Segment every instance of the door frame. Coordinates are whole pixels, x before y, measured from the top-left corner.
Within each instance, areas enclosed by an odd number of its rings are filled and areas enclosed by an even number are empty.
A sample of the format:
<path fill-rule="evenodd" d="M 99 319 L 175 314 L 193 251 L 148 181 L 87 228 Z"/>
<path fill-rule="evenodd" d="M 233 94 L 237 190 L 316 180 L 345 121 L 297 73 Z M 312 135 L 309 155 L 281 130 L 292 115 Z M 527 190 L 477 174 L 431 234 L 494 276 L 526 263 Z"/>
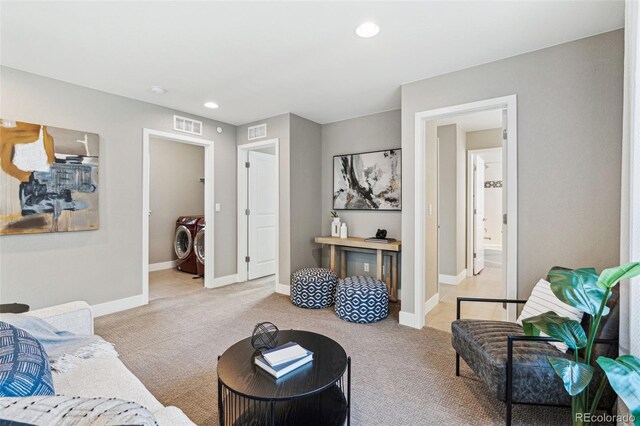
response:
<path fill-rule="evenodd" d="M 207 227 L 215 230 L 214 219 L 214 141 L 200 138 L 145 128 L 143 128 L 142 159 L 142 278 L 142 295 L 144 304 L 149 304 L 149 230 L 150 186 L 150 138 L 155 138 L 175 142 L 200 146 L 204 147 L 204 210 Z M 209 288 L 219 287 L 214 282 L 214 238 L 205 238 L 205 266 L 204 287 Z"/>
<path fill-rule="evenodd" d="M 247 207 L 246 202 L 248 195 L 247 177 L 245 163 L 249 151 L 260 150 L 270 147 L 275 147 L 276 167 L 277 193 L 278 199 L 276 203 L 276 250 L 275 257 L 276 261 L 275 280 L 275 287 L 277 288 L 279 281 L 279 251 L 280 205 L 280 173 L 279 137 L 267 140 L 248 143 L 238 146 L 237 155 L 237 273 L 239 282 L 246 282 L 248 277 L 247 265 L 244 259 L 246 255 L 248 247 L 247 243 L 248 233 L 248 226 L 245 213 Z"/>
<path fill-rule="evenodd" d="M 502 176 L 506 182 L 505 189 L 507 197 L 506 206 L 509 230 L 514 230 L 506 235 L 507 247 L 502 248 L 507 252 L 507 261 L 505 265 L 507 288 L 507 299 L 517 299 L 517 229 L 518 225 L 517 210 L 517 95 L 512 95 L 489 99 L 419 112 L 415 114 L 414 143 L 415 154 L 414 165 L 415 170 L 414 213 L 414 228 L 415 234 L 414 261 L 414 328 L 422 328 L 425 324 L 425 316 L 429 310 L 437 304 L 425 300 L 425 258 L 427 237 L 425 233 L 426 227 L 426 212 L 429 211 L 426 202 L 425 185 L 426 153 L 426 131 L 425 126 L 428 121 L 482 111 L 496 109 L 507 109 L 507 140 L 503 157 L 506 161 L 506 176 Z M 507 320 L 516 321 L 516 310 L 514 304 L 507 304 Z M 434 295 L 436 302 L 438 294 Z"/>
<path fill-rule="evenodd" d="M 471 150 L 467 151 L 467 204 L 466 219 L 467 224 L 466 243 L 466 260 L 467 276 L 469 277 L 473 276 L 473 235 L 475 228 L 473 222 L 473 175 L 472 171 L 473 163 L 473 157 L 483 153 L 488 153 L 504 149 L 501 147 L 499 148 L 491 148 Z M 506 264 L 506 251 L 503 249 L 502 256 L 502 265 Z M 503 232 L 502 237 L 502 245 L 505 246 L 505 235 Z M 506 278 L 503 270 L 503 284 Z"/>

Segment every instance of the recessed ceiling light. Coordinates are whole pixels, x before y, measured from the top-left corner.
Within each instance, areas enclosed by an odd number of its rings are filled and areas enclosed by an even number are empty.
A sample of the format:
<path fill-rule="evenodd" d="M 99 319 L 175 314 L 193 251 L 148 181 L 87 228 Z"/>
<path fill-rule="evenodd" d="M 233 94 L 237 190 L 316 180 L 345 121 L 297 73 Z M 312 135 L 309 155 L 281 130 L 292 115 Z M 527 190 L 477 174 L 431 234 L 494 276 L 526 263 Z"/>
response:
<path fill-rule="evenodd" d="M 372 37 L 378 34 L 380 30 L 379 26 L 373 22 L 365 22 L 358 26 L 355 33 L 362 38 L 367 38 Z"/>
<path fill-rule="evenodd" d="M 166 93 L 166 90 L 163 88 L 159 86 L 152 86 L 150 90 L 155 94 L 161 95 Z"/>
<path fill-rule="evenodd" d="M 203 105 L 206 107 L 211 109 L 215 109 L 219 107 L 219 105 L 217 103 L 213 102 L 207 102 Z"/>

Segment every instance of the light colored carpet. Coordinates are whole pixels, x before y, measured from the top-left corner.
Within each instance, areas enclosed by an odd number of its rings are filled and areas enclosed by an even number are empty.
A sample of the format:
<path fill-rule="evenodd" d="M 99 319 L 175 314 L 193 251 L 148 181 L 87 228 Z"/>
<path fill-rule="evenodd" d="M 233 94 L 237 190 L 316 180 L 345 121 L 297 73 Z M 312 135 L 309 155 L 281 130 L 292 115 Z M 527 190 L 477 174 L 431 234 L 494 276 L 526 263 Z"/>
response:
<path fill-rule="evenodd" d="M 310 310 L 294 307 L 287 297 L 273 292 L 273 284 L 243 283 L 212 290 L 207 289 L 176 297 L 158 299 L 146 306 L 96 319 L 96 333 L 115 344 L 123 361 L 163 404 L 179 406 L 197 425 L 217 425 L 217 406 L 216 359 L 233 343 L 250 335 L 256 322 L 271 321 L 282 329 L 296 328 L 325 334 L 340 343 L 352 358 L 352 425 L 504 424 L 504 404 L 494 399 L 469 368 L 463 365 L 461 378 L 454 375 L 455 359 L 449 333 L 429 328 L 417 330 L 398 325 L 398 306 L 393 304 L 391 318 L 375 324 L 351 324 L 336 317 L 332 309 Z M 561 408 L 514 406 L 514 424 L 549 425 L 570 423 L 570 410 Z"/>

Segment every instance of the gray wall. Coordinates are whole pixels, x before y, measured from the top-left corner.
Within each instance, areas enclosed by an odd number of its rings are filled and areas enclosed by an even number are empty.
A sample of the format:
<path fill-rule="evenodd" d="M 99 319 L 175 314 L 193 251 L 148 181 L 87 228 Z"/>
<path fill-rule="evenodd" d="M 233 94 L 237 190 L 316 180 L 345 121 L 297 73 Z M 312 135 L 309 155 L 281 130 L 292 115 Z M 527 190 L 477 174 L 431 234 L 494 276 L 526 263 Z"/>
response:
<path fill-rule="evenodd" d="M 322 234 L 321 219 L 323 213 L 321 208 L 322 188 L 321 160 L 322 154 L 322 140 L 321 125 L 298 116 L 290 114 L 290 128 L 291 134 L 290 147 L 291 219 L 291 263 L 290 267 L 292 272 L 305 267 L 321 266 L 321 247 L 314 243 L 314 237 Z"/>
<path fill-rule="evenodd" d="M 494 129 L 490 129 L 466 132 L 466 142 L 467 150 L 485 149 L 502 147 L 502 128 L 498 128 Z"/>
<path fill-rule="evenodd" d="M 242 125 L 237 127 L 237 145 L 279 138 L 279 190 L 280 194 L 279 207 L 279 234 L 278 238 L 279 244 L 279 260 L 278 270 L 280 283 L 289 284 L 291 269 L 291 236 L 291 219 L 290 208 L 291 204 L 290 187 L 290 115 L 289 113 Z M 248 141 L 247 127 L 263 123 L 267 123 L 267 136 L 261 139 Z"/>
<path fill-rule="evenodd" d="M 401 119 L 400 110 L 394 110 L 322 125 L 322 202 L 320 222 L 320 234 L 325 235 L 330 235 L 330 212 L 333 208 L 333 156 L 337 155 L 397 148 L 401 145 L 400 125 Z M 399 239 L 401 235 L 401 212 L 353 211 L 338 211 L 341 220 L 347 223 L 350 236 L 374 236 L 377 229 L 382 228 L 387 229 L 388 235 Z M 368 275 L 375 276 L 376 270 L 375 255 L 355 253 L 348 253 L 347 274 L 352 275 Z M 328 252 L 325 248 L 323 258 L 323 264 L 328 266 Z M 363 269 L 364 262 L 370 263 L 370 270 L 367 274 Z"/>
<path fill-rule="evenodd" d="M 438 213 L 439 223 L 438 234 L 438 256 L 439 274 L 454 276 L 458 274 L 456 261 L 457 227 L 456 221 L 457 213 L 457 124 L 437 127 L 438 147 Z"/>
<path fill-rule="evenodd" d="M 438 162 L 437 166 L 438 174 L 438 262 L 440 275 L 458 276 L 464 269 L 466 260 L 466 154 L 465 133 L 457 124 L 437 127 L 438 147 Z"/>
<path fill-rule="evenodd" d="M 177 258 L 173 247 L 176 220 L 179 216 L 192 215 L 204 215 L 204 185 L 199 179 L 204 176 L 204 147 L 159 139 L 151 138 L 149 147 L 150 165 L 150 209 L 152 213 L 149 218 L 149 264 L 168 262 Z"/>
<path fill-rule="evenodd" d="M 98 133 L 100 138 L 100 229 L 95 231 L 11 236 L 0 236 L 0 300 L 25 302 L 36 308 L 81 299 L 93 304 L 111 301 L 141 294 L 142 264 L 149 259 L 142 259 L 142 231 L 140 226 L 142 210 L 142 128 L 171 132 L 173 110 L 42 77 L 8 68 L 1 67 L 1 83 L 2 117 Z M 215 276 L 223 276 L 236 273 L 236 204 L 235 179 L 236 135 L 234 126 L 202 118 L 204 125 L 204 138 L 215 140 L 215 201 L 221 203 L 222 211 L 215 215 Z M 217 125 L 223 128 L 223 134 L 215 133 Z"/>
<path fill-rule="evenodd" d="M 414 312 L 413 272 L 414 266 L 414 142 L 415 114 L 422 111 L 513 94 L 518 95 L 518 297 L 527 298 L 535 282 L 554 265 L 573 267 L 592 266 L 599 269 L 616 264 L 619 259 L 620 193 L 623 80 L 623 30 L 618 30 L 402 86 L 403 210 L 403 284 L 403 312 Z"/>

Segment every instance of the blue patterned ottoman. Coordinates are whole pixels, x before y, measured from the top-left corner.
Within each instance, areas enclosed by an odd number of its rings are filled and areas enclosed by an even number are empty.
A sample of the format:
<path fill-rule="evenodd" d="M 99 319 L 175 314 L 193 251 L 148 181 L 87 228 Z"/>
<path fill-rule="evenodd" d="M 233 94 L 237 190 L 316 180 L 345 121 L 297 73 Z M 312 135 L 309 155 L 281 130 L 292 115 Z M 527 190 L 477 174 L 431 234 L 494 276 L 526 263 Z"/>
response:
<path fill-rule="evenodd" d="M 333 305 L 335 292 L 338 281 L 337 275 L 333 271 L 323 268 L 307 268 L 296 271 L 292 276 L 291 283 L 290 295 L 292 303 L 298 307 L 319 309 L 328 307 Z"/>
<path fill-rule="evenodd" d="M 362 276 L 356 276 L 343 279 L 338 284 L 336 292 L 335 309 L 337 316 L 344 320 L 359 323 L 372 323 L 385 319 L 388 315 L 388 291 L 385 283 L 374 278 Z"/>

